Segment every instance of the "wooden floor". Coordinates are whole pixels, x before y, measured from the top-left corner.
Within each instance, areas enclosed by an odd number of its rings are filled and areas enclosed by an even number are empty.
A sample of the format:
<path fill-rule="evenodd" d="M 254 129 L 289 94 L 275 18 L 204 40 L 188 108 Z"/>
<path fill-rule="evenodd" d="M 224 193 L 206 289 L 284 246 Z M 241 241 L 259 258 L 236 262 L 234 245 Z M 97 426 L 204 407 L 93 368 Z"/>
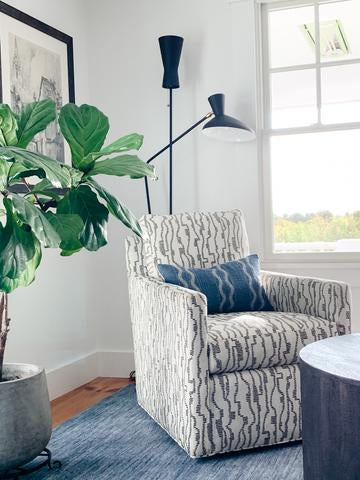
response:
<path fill-rule="evenodd" d="M 92 381 L 56 399 L 51 402 L 53 423 L 54 427 L 58 425 L 84 410 L 88 408 L 122 388 L 131 383 L 128 378 L 99 377 Z"/>

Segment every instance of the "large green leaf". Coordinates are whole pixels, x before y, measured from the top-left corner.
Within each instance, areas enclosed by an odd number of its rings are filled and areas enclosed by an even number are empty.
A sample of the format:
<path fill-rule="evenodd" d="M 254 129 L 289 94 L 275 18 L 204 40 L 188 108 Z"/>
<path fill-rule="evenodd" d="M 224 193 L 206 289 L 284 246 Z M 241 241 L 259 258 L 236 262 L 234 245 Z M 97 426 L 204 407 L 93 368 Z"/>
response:
<path fill-rule="evenodd" d="M 11 279 L 17 279 L 25 271 L 27 263 L 35 256 L 35 242 L 36 240 L 31 231 L 30 228 L 20 224 L 15 213 L 13 212 L 12 203 L 8 198 L 3 199 L 7 214 L 7 221 L 5 227 L 1 232 L 0 245 L 0 277 L 7 277 Z"/>
<path fill-rule="evenodd" d="M 91 179 L 87 182 L 96 190 L 100 197 L 104 199 L 111 214 L 118 219 L 127 227 L 131 229 L 134 233 L 140 237 L 142 236 L 142 231 L 138 221 L 134 214 L 125 206 L 120 204 L 120 203 L 113 195 L 108 192 L 100 185 L 95 181 L 95 180 Z"/>
<path fill-rule="evenodd" d="M 74 253 L 82 249 L 82 245 L 79 239 L 84 226 L 82 219 L 79 215 L 75 214 L 55 214 L 51 212 L 47 212 L 46 215 L 47 218 L 53 227 L 57 232 L 61 239 L 60 247 L 62 250 L 62 255 L 64 255 L 64 252 L 69 252 Z"/>
<path fill-rule="evenodd" d="M 127 175 L 135 179 L 142 178 L 146 176 L 156 179 L 156 177 L 153 166 L 146 163 L 134 155 L 124 155 L 115 157 L 96 162 L 94 166 L 86 175 L 88 177 L 100 174 L 120 176 L 124 176 Z"/>
<path fill-rule="evenodd" d="M 35 175 L 37 171 L 43 172 L 39 175 L 41 179 L 44 175 L 51 182 L 54 187 L 61 188 L 67 188 L 71 186 L 71 178 L 68 169 L 64 167 L 57 161 L 47 157 L 41 154 L 16 147 L 0 147 L 0 157 L 4 157 L 15 160 L 17 164 L 19 164 L 26 169 L 28 169 L 31 175 Z M 24 176 L 24 171 L 23 169 L 21 175 Z"/>
<path fill-rule="evenodd" d="M 54 101 L 50 99 L 46 99 L 41 101 L 28 104 L 23 108 L 17 118 L 18 127 L 17 132 L 17 136 L 18 140 L 17 145 L 19 147 L 26 148 L 36 135 L 44 130 L 50 123 L 56 119 L 56 106 Z"/>
<path fill-rule="evenodd" d="M 7 189 L 8 183 L 8 176 L 11 165 L 8 161 L 2 158 L 0 158 L 0 191 L 3 191 Z"/>
<path fill-rule="evenodd" d="M 25 166 L 21 163 L 15 162 L 12 163 L 8 161 L 11 165 L 8 174 L 8 181 L 10 186 L 16 183 L 19 183 L 19 179 L 35 176 L 41 178 L 45 177 L 45 171 L 38 169 L 34 169 L 32 170 Z"/>
<path fill-rule="evenodd" d="M 93 159 L 85 159 L 91 152 L 98 152 L 102 147 L 109 129 L 109 125 L 108 118 L 99 110 L 95 107 L 86 104 L 79 107 L 73 104 L 67 104 L 61 109 L 59 117 L 59 123 L 61 131 L 71 149 L 73 166 L 82 170 L 86 170 Z"/>
<path fill-rule="evenodd" d="M 113 142 L 98 152 L 94 152 L 89 154 L 86 159 L 89 165 L 93 161 L 103 156 L 110 155 L 114 153 L 118 153 L 131 150 L 139 150 L 142 145 L 143 141 L 143 135 L 134 133 L 123 137 Z"/>
<path fill-rule="evenodd" d="M 28 286 L 34 281 L 35 277 L 35 272 L 41 261 L 42 256 L 41 247 L 40 243 L 34 237 L 35 253 L 32 259 L 26 262 L 26 266 L 24 270 L 17 278 L 13 279 L 6 276 L 0 275 L 0 290 L 5 292 L 10 293 L 18 287 L 23 286 Z"/>
<path fill-rule="evenodd" d="M 95 193 L 91 190 L 89 186 L 81 185 L 75 189 L 71 189 L 58 204 L 57 209 L 57 214 L 78 214 L 82 219 L 84 225 L 79 238 L 81 243 L 87 250 L 96 251 L 107 243 L 106 225 L 108 218 L 108 211 L 106 207 L 99 202 Z"/>
<path fill-rule="evenodd" d="M 66 257 L 67 257 L 79 252 L 83 247 L 81 246 L 82 247 L 77 249 L 71 250 L 62 250 L 60 254 L 61 256 Z"/>
<path fill-rule="evenodd" d="M 11 110 L 9 106 L 5 104 L 0 104 L 0 146 L 9 146 L 17 144 L 17 136 L 16 132 L 17 128 L 17 121 L 15 115 Z"/>
<path fill-rule="evenodd" d="M 11 194 L 14 208 L 22 222 L 30 226 L 33 232 L 38 239 L 45 247 L 56 248 L 60 246 L 61 239 L 57 232 L 42 211 L 33 204 L 28 201 L 27 199 L 15 194 Z"/>

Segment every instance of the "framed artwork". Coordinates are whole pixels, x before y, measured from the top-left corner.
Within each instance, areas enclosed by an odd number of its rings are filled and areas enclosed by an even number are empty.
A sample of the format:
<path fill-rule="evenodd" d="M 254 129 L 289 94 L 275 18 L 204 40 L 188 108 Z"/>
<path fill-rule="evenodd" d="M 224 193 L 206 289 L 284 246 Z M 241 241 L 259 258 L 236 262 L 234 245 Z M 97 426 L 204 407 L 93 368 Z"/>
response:
<path fill-rule="evenodd" d="M 0 102 L 9 104 L 14 111 L 18 112 L 24 104 L 48 98 L 55 100 L 58 109 L 67 103 L 75 101 L 74 67 L 73 52 L 73 39 L 68 35 L 0 1 Z M 70 157 L 57 125 L 54 121 L 41 133 L 36 136 L 28 148 L 57 160 L 62 163 L 69 163 Z"/>

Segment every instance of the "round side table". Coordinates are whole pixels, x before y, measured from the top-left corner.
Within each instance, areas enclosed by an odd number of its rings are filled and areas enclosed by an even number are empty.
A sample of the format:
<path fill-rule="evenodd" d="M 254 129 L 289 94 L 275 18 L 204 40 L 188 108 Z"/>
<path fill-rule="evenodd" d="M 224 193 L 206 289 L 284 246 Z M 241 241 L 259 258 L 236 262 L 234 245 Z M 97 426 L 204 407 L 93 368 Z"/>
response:
<path fill-rule="evenodd" d="M 300 351 L 301 388 L 302 404 L 304 480 L 360 480 L 360 334 L 353 334 L 337 337 L 333 337 L 310 344 Z"/>

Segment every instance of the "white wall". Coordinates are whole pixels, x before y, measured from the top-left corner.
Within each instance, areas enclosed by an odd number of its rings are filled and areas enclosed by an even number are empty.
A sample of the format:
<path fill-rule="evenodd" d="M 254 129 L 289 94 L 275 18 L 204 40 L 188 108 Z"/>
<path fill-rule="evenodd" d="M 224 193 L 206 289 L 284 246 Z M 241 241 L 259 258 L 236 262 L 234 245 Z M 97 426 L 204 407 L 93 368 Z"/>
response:
<path fill-rule="evenodd" d="M 180 133 L 210 110 L 206 97 L 213 93 L 222 92 L 226 93 L 227 111 L 241 118 L 254 128 L 255 124 L 255 67 L 251 3 L 231 4 L 225 0 L 199 0 L 195 2 L 188 0 L 125 1 L 107 0 L 106 4 L 93 0 L 91 4 L 93 22 L 90 27 L 94 33 L 91 40 L 90 87 L 92 101 L 101 107 L 111 118 L 111 138 L 137 130 L 146 136 L 141 155 L 145 160 L 167 142 L 168 131 L 167 90 L 162 89 L 162 67 L 157 38 L 165 34 L 176 34 L 185 37 L 180 72 L 181 89 L 174 91 L 174 130 Z M 219 143 L 204 137 L 199 129 L 180 141 L 174 149 L 174 211 L 227 209 L 241 207 L 247 216 L 253 251 L 260 249 L 258 185 L 258 173 L 256 159 L 256 144 L 239 145 Z M 99 324 L 99 350 L 132 350 L 127 293 L 127 283 L 124 265 L 124 229 L 118 225 L 111 224 L 109 246 L 96 257 L 93 278 L 101 278 L 100 284 L 93 283 L 94 291 L 104 302 L 94 306 L 93 312 Z M 124 179 L 106 179 L 102 180 L 139 215 L 145 213 L 146 207 L 143 182 Z M 154 212 L 163 213 L 167 211 L 166 195 L 167 169 L 166 155 L 156 160 L 160 181 L 151 184 Z M 106 327 L 104 328 L 104 312 L 106 317 Z"/>
<path fill-rule="evenodd" d="M 233 2 L 226 0 L 121 0 L 81 0 L 73 1 L 17 0 L 16 5 L 74 36 L 76 48 L 77 102 L 88 101 L 97 105 L 109 116 L 111 125 L 109 140 L 134 131 L 145 134 L 145 141 L 140 155 L 145 159 L 167 143 L 168 127 L 167 91 L 161 88 L 163 72 L 157 39 L 162 34 L 178 34 L 185 38 L 180 71 L 181 88 L 174 92 L 174 133 L 180 132 L 209 111 L 207 96 L 220 91 L 226 93 L 227 111 L 255 128 L 256 121 L 255 97 L 256 87 L 254 13 L 252 0 Z M 124 375 L 132 366 L 132 345 L 125 266 L 124 239 L 127 233 L 121 225 L 111 220 L 109 231 L 109 245 L 95 255 L 87 254 L 59 260 L 51 253 L 39 273 L 37 283 L 27 290 L 22 290 L 15 294 L 13 303 L 14 335 L 10 342 L 9 358 L 41 362 L 51 368 L 95 350 L 102 353 L 91 357 L 86 365 L 87 371 L 92 368 L 103 375 Z M 256 143 L 236 145 L 217 142 L 202 136 L 199 128 L 174 147 L 174 211 L 242 208 L 246 216 L 252 251 L 262 253 L 260 182 Z M 265 264 L 267 268 L 339 279 L 351 282 L 354 287 L 355 319 L 360 311 L 359 268 L 299 265 L 287 266 Z M 107 177 L 98 179 L 139 215 L 145 213 L 146 208 L 143 181 Z M 160 180 L 151 184 L 154 212 L 166 213 L 166 155 L 156 162 Z M 59 305 L 62 298 L 61 308 L 55 308 L 49 299 Z"/>
<path fill-rule="evenodd" d="M 141 154 L 145 160 L 167 141 L 167 91 L 161 88 L 162 68 L 157 38 L 165 34 L 176 34 L 185 37 L 180 72 L 181 88 L 174 92 L 175 132 L 180 132 L 209 110 L 207 95 L 220 91 L 226 94 L 228 113 L 237 116 L 254 128 L 256 121 L 256 82 L 254 1 L 250 0 L 231 2 L 227 0 L 157 0 L 153 1 L 107 0 L 106 5 L 92 0 L 93 32 L 90 63 L 91 76 L 90 88 L 93 101 L 101 106 L 111 119 L 113 137 L 137 130 L 145 135 L 145 142 Z M 256 142 L 240 145 L 220 143 L 204 137 L 198 129 L 174 147 L 174 211 L 242 208 L 246 216 L 252 251 L 261 253 L 262 209 L 259 172 Z M 93 276 L 102 278 L 101 286 L 94 286 L 94 292 L 104 299 L 106 307 L 106 328 L 101 324 L 99 339 L 101 350 L 132 350 L 123 248 L 124 229 L 115 224 L 111 229 L 110 246 L 97 257 Z M 285 265 L 263 264 L 266 268 L 303 274 L 327 277 L 351 282 L 353 286 L 355 313 L 354 327 L 360 331 L 360 322 L 356 318 L 360 311 L 359 268 L 312 265 Z M 145 200 L 142 181 L 106 179 L 105 183 L 139 215 L 145 212 Z M 166 155 L 156 160 L 160 181 L 151 185 L 154 212 L 161 213 L 166 212 L 166 184 L 167 178 Z M 99 321 L 103 317 L 104 305 L 98 305 L 94 312 Z"/>
<path fill-rule="evenodd" d="M 89 269 L 94 258 L 91 254 L 85 253 L 62 259 L 56 251 L 46 251 L 35 282 L 28 288 L 20 288 L 10 295 L 11 332 L 9 338 L 6 360 L 10 362 L 32 362 L 42 365 L 51 371 L 85 356 L 95 351 L 96 343 L 89 303 Z M 15 0 L 7 3 L 29 14 L 74 37 L 76 100 L 81 103 L 89 101 L 88 44 L 87 40 L 88 30 L 84 13 L 86 1 L 79 0 L 75 2 L 71 0 Z M 62 378 L 62 384 L 57 387 L 58 376 L 50 376 L 51 392 L 55 394 L 87 381 L 88 377 L 81 364 L 70 372 L 66 379 Z"/>

